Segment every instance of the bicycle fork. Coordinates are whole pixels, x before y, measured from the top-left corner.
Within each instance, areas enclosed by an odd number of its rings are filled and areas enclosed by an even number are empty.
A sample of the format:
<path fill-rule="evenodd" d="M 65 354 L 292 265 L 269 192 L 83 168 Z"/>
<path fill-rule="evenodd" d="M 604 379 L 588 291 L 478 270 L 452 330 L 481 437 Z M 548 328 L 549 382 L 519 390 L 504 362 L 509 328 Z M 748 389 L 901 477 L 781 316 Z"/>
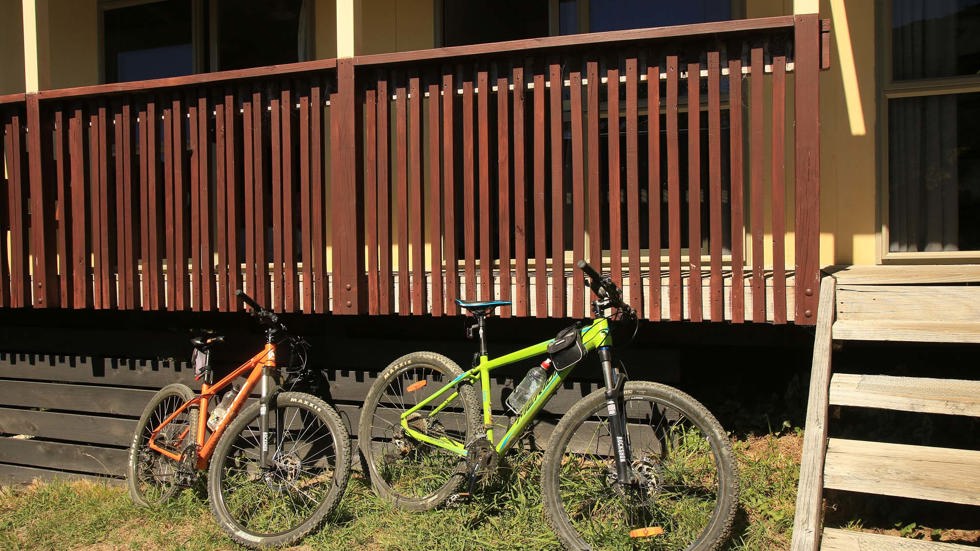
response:
<path fill-rule="evenodd" d="M 629 437 L 626 427 L 626 418 L 624 394 L 624 387 L 626 380 L 626 375 L 613 366 L 611 347 L 603 346 L 597 349 L 605 385 L 605 397 L 616 464 L 617 478 L 620 483 L 627 486 L 633 483 L 636 478 L 633 471 Z"/>
<path fill-rule="evenodd" d="M 263 471 L 269 468 L 272 462 L 270 456 L 270 440 L 276 442 L 280 441 L 278 437 L 273 439 L 270 429 L 269 414 L 271 402 L 274 398 L 275 394 L 272 389 L 277 387 L 274 380 L 274 367 L 270 366 L 266 366 L 260 384 L 260 397 L 259 428 L 261 436 L 260 448 L 260 466 Z M 282 431 L 281 420 L 277 419 L 275 430 Z"/>

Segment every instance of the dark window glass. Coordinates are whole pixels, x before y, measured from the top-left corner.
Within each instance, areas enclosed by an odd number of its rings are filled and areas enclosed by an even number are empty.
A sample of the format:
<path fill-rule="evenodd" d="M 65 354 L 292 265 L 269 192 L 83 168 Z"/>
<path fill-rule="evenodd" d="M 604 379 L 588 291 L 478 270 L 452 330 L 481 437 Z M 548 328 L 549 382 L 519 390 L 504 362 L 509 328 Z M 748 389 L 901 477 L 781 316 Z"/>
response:
<path fill-rule="evenodd" d="M 980 93 L 967 93 L 893 99 L 889 101 L 889 251 L 897 252 L 980 250 Z"/>
<path fill-rule="evenodd" d="M 218 11 L 218 70 L 227 70 L 295 62 L 305 59 L 307 34 L 305 28 L 307 17 L 302 12 L 303 0 L 251 0 L 244 2 L 237 0 L 220 0 Z"/>
<path fill-rule="evenodd" d="M 105 69 L 107 82 L 116 82 L 168 77 L 191 74 L 194 70 L 194 57 L 192 39 L 192 12 L 190 0 L 170 0 L 106 10 L 104 16 Z"/>
<path fill-rule="evenodd" d="M 443 4 L 443 41 L 445 46 L 464 45 L 548 36 L 549 32 L 549 0 L 445 0 Z"/>
<path fill-rule="evenodd" d="M 590 0 L 589 15 L 589 23 L 590 31 L 594 32 L 653 27 L 726 20 L 731 19 L 731 0 L 687 0 L 680 2 L 656 2 L 649 0 Z"/>
<path fill-rule="evenodd" d="M 896 80 L 947 77 L 980 74 L 980 0 L 894 0 L 893 5 L 892 21 L 893 77 Z"/>

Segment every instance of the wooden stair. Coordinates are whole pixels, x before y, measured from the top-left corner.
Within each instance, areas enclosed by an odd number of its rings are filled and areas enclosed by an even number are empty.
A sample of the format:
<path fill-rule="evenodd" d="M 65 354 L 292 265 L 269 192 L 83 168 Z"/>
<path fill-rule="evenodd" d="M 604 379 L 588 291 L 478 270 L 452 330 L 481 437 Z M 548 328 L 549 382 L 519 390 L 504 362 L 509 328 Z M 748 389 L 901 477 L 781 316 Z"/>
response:
<path fill-rule="evenodd" d="M 918 413 L 980 417 L 980 381 L 831 373 L 833 341 L 862 341 L 980 343 L 980 288 L 961 285 L 980 281 L 980 266 L 907 266 L 899 267 L 853 267 L 837 270 L 822 281 L 792 547 L 792 551 L 839 550 L 961 550 L 977 548 L 822 527 L 823 488 L 980 506 L 980 451 L 832 438 L 828 439 L 828 411 L 829 405 L 894 410 Z"/>

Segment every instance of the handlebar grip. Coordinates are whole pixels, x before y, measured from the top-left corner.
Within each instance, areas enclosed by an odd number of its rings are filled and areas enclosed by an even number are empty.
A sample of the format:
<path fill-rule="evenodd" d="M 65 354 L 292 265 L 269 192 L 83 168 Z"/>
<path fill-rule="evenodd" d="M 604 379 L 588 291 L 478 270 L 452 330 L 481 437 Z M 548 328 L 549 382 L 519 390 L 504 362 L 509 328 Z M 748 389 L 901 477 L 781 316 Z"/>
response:
<path fill-rule="evenodd" d="M 260 305 L 251 297 L 241 290 L 236 290 L 236 294 L 243 302 L 249 306 L 258 313 L 264 311 L 264 308 Z"/>
<path fill-rule="evenodd" d="M 589 285 L 593 292 L 600 297 L 604 296 L 604 290 L 602 286 L 602 276 L 589 264 L 583 260 L 578 260 L 576 266 L 581 270 L 589 277 Z"/>

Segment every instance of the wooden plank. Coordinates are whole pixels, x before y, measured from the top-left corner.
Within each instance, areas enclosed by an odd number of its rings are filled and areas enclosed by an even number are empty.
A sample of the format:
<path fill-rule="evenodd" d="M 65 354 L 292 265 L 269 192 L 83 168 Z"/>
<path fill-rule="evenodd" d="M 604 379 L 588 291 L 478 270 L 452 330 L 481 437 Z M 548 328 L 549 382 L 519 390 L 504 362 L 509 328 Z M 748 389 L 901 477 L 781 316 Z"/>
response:
<path fill-rule="evenodd" d="M 70 441 L 79 441 L 91 444 L 102 444 L 120 446 L 127 446 L 131 442 L 136 425 L 136 419 L 127 419 L 115 417 L 98 417 L 77 414 L 4 408 L 0 407 L 0 433 L 16 435 L 21 434 Z"/>
<path fill-rule="evenodd" d="M 462 124 L 462 159 L 463 181 L 462 191 L 463 199 L 463 218 L 461 222 L 464 240 L 464 275 L 465 279 L 463 296 L 464 300 L 473 300 L 477 299 L 476 290 L 476 246 L 475 239 L 476 221 L 475 202 L 474 149 L 473 104 L 474 86 L 471 79 L 462 81 L 462 110 L 461 114 Z"/>
<path fill-rule="evenodd" d="M 661 165 L 660 80 L 660 66 L 647 67 L 648 137 L 648 239 L 649 255 L 648 283 L 649 309 L 643 312 L 644 317 L 654 321 L 662 319 L 661 288 L 661 276 L 662 272 L 661 259 L 661 212 L 662 206 Z"/>
<path fill-rule="evenodd" d="M 211 154 L 209 144 L 209 124 L 211 111 L 209 107 L 206 92 L 202 90 L 197 98 L 198 106 L 198 146 L 201 151 L 197 157 L 198 187 L 193 193 L 198 193 L 200 197 L 199 201 L 200 217 L 194 220 L 193 224 L 200 224 L 199 243 L 195 244 L 195 251 L 199 257 L 199 272 L 201 307 L 202 311 L 213 311 L 216 307 L 214 284 L 214 248 L 211 234 L 210 175 L 209 159 Z"/>
<path fill-rule="evenodd" d="M 159 181 L 158 142 L 159 138 L 157 121 L 158 117 L 155 100 L 149 100 L 146 105 L 146 122 L 145 126 L 146 144 L 144 151 L 146 156 L 146 190 L 148 199 L 147 203 L 146 216 L 143 223 L 148 229 L 146 237 L 148 254 L 146 254 L 149 267 L 148 277 L 144 271 L 144 278 L 149 280 L 150 296 L 150 309 L 159 310 L 165 308 L 165 289 L 160 246 L 163 240 L 160 229 Z"/>
<path fill-rule="evenodd" d="M 69 147 L 67 125 L 64 109 L 57 109 L 54 114 L 54 146 L 56 189 L 56 218 L 58 222 L 56 237 L 57 252 L 60 265 L 59 281 L 60 303 L 62 307 L 69 308 L 73 306 L 74 282 L 72 275 L 71 252 L 71 211 L 69 207 L 70 197 L 70 169 L 67 157 Z M 9 286 L 9 269 L 6 261 L 7 255 L 7 242 L 4 238 L 0 244 L 0 307 L 5 307 L 10 303 Z M 5 174 L 0 174 L 0 179 L 6 187 Z M 4 208 L 0 206 L 0 217 L 6 218 L 3 212 Z M 4 220 L 3 228 L 8 224 Z"/>
<path fill-rule="evenodd" d="M 8 264 L 9 253 L 7 239 L 0 239 L 0 307 L 5 308 L 11 306 L 10 289 L 10 274 Z M 8 194 L 12 184 L 7 180 L 9 171 L 6 167 L 12 163 L 7 160 L 10 125 L 5 121 L 6 117 L 4 112 L 0 111 L 0 139 L 3 143 L 0 149 L 0 163 L 5 169 L 0 171 L 0 185 Z M 11 212 L 7 204 L 9 197 L 0 195 L 0 232 L 6 233 L 10 225 Z M 59 220 L 64 221 L 64 217 L 59 217 Z M 69 304 L 63 300 L 62 304 Z M 59 196 L 61 190 L 59 186 Z M 61 255 L 63 259 L 67 257 Z"/>
<path fill-rule="evenodd" d="M 226 236 L 228 280 L 228 284 L 225 290 L 227 309 L 231 311 L 237 311 L 241 309 L 240 300 L 234 295 L 237 290 L 242 289 L 241 256 L 238 240 L 239 216 L 238 199 L 240 195 L 236 169 L 237 167 L 236 126 L 235 122 L 238 118 L 238 102 L 233 91 L 226 90 L 224 100 L 226 119 L 225 137 L 226 141 L 225 154 L 225 181 L 226 213 Z M 248 171 L 243 169 L 243 174 Z"/>
<path fill-rule="evenodd" d="M 115 280 L 112 268 L 114 261 L 111 248 L 112 224 L 112 217 L 110 213 L 112 206 L 109 193 L 109 185 L 108 162 L 109 151 L 107 127 L 108 112 L 104 101 L 100 101 L 98 109 L 98 155 L 99 171 L 98 194 L 99 206 L 99 238 L 98 242 L 99 254 L 95 257 L 102 260 L 96 276 L 101 282 L 103 308 L 115 308 L 117 299 Z"/>
<path fill-rule="evenodd" d="M 105 476 L 124 476 L 128 462 L 128 450 L 62 443 L 40 441 L 32 439 L 0 438 L 0 462 L 54 469 L 59 469 Z"/>
<path fill-rule="evenodd" d="M 667 162 L 669 259 L 668 263 L 669 279 L 669 320 L 680 321 L 683 315 L 682 306 L 681 253 L 681 201 L 679 167 L 680 162 L 678 144 L 679 137 L 678 118 L 678 56 L 666 56 L 666 90 Z"/>
<path fill-rule="evenodd" d="M 980 287 L 968 286 L 870 285 L 845 285 L 838 283 L 838 292 L 836 305 L 839 320 L 869 321 L 880 320 L 886 321 L 957 322 L 980 322 Z"/>
<path fill-rule="evenodd" d="M 533 174 L 533 195 L 531 215 L 533 219 L 535 274 L 535 315 L 539 318 L 548 317 L 547 270 L 547 243 L 546 239 L 547 221 L 545 182 L 546 161 L 545 152 L 545 131 L 546 117 L 545 104 L 546 92 L 544 75 L 536 72 L 533 76 L 534 91 L 533 96 L 533 153 L 534 157 Z"/>
<path fill-rule="evenodd" d="M 817 313 L 813 311 L 816 304 L 815 292 L 820 280 L 820 180 L 819 78 L 821 39 L 819 14 L 794 15 L 795 113 L 795 239 L 795 287 L 800 291 L 795 293 L 795 309 L 794 324 L 809 325 L 815 323 Z"/>
<path fill-rule="evenodd" d="M 310 155 L 311 150 L 310 127 L 310 101 L 309 94 L 301 94 L 299 98 L 299 168 L 300 190 L 300 235 L 302 262 L 302 277 L 301 292 L 302 312 L 307 313 L 314 313 L 314 272 L 312 226 L 311 212 L 312 206 L 312 197 L 310 185 Z M 376 276 L 376 269 L 369 270 Z"/>
<path fill-rule="evenodd" d="M 527 202 L 526 185 L 525 145 L 525 94 L 524 67 L 513 67 L 513 81 L 512 92 L 513 106 L 514 194 L 514 234 L 515 278 L 515 302 L 513 310 L 517 316 L 524 317 L 529 315 L 529 295 L 527 253 L 527 221 L 526 206 Z"/>
<path fill-rule="evenodd" d="M 582 83 L 581 71 L 572 71 L 569 77 L 570 85 L 570 117 L 572 180 L 572 239 L 573 263 L 585 258 L 585 239 L 586 235 L 585 224 L 586 209 L 584 163 L 585 157 L 584 142 Z M 571 316 L 575 318 L 583 318 L 585 314 L 585 298 L 584 275 L 581 270 L 573 269 L 572 277 Z"/>
<path fill-rule="evenodd" d="M 365 126 L 365 150 L 364 154 L 365 172 L 365 239 L 367 247 L 367 278 L 368 314 L 377 316 L 380 312 L 379 308 L 378 227 L 378 168 L 377 164 L 378 156 L 378 123 L 377 119 L 378 109 L 377 89 L 369 89 L 365 91 L 364 102 Z M 308 257 L 304 256 L 304 264 Z"/>
<path fill-rule="evenodd" d="M 855 285 L 874 284 L 878 285 L 899 284 L 917 285 L 921 284 L 966 283 L 980 282 L 980 265 L 976 264 L 948 265 L 927 264 L 929 265 L 880 265 L 876 266 L 856 265 L 836 265 L 825 268 L 824 272 L 833 276 L 840 285 Z"/>
<path fill-rule="evenodd" d="M 150 231 L 149 216 L 149 172 L 153 165 L 148 157 L 148 118 L 146 106 L 141 106 L 137 115 L 138 126 L 137 131 L 137 137 L 139 144 L 139 176 L 140 196 L 139 200 L 140 244 L 141 309 L 145 311 L 152 308 L 152 282 L 150 276 L 150 242 L 149 235 Z"/>
<path fill-rule="evenodd" d="M 379 314 L 394 314 L 392 266 L 392 224 L 390 204 L 391 186 L 388 160 L 390 143 L 389 120 L 389 109 L 390 97 L 388 93 L 387 80 L 378 80 L 378 112 L 377 119 L 378 129 L 377 134 L 378 144 L 377 148 L 378 160 L 378 230 L 379 252 Z"/>
<path fill-rule="evenodd" d="M 821 549 L 825 551 L 975 551 L 976 547 L 942 542 L 918 540 L 894 536 L 849 530 L 829 528 L 824 528 Z"/>
<path fill-rule="evenodd" d="M 757 323 L 764 322 L 766 318 L 764 267 L 764 214 L 763 163 L 765 151 L 764 106 L 764 53 L 761 47 L 751 49 L 750 104 L 749 108 L 750 128 L 749 148 L 750 152 L 750 217 L 752 252 L 752 302 L 753 308 L 752 321 Z"/>
<path fill-rule="evenodd" d="M 587 92 L 587 115 L 588 121 L 586 146 L 588 158 L 587 192 L 588 214 L 588 235 L 589 247 L 588 261 L 598 273 L 603 271 L 601 228 L 600 171 L 600 106 L 599 99 L 601 87 L 599 76 L 598 62 L 589 60 L 586 64 Z"/>
<path fill-rule="evenodd" d="M 216 303 L 218 309 L 223 312 L 229 311 L 228 294 L 230 265 L 232 261 L 229 254 L 227 237 L 228 233 L 227 212 L 230 202 L 235 200 L 233 194 L 229 196 L 226 192 L 226 139 L 225 107 L 224 98 L 219 98 L 215 105 L 215 227 L 216 231 L 214 239 L 217 260 Z"/>
<path fill-rule="evenodd" d="M 282 161 L 286 153 L 282 143 L 283 138 L 281 121 L 282 111 L 280 104 L 280 99 L 275 93 L 270 96 L 270 138 L 271 152 L 270 156 L 272 193 L 271 198 L 271 211 L 272 249 L 273 267 L 272 274 L 274 291 L 269 306 L 275 311 L 283 311 L 284 305 L 285 286 L 283 269 L 284 255 L 283 244 L 284 234 L 289 231 L 283 227 L 284 205 Z"/>
<path fill-rule="evenodd" d="M 786 227 L 785 214 L 786 210 L 785 171 L 785 143 L 786 107 L 785 103 L 786 81 L 786 56 L 774 56 L 772 63 L 772 112 L 771 181 L 772 188 L 771 195 L 772 228 L 773 250 L 773 276 L 772 280 L 774 309 L 773 316 L 775 324 L 785 324 L 787 319 L 785 242 Z"/>
<path fill-rule="evenodd" d="M 161 362 L 146 360 L 127 360 L 107 359 L 99 361 L 89 357 L 67 356 L 29 355 L 16 361 L 12 357 L 0 358 L 0 377 L 11 379 L 20 379 L 37 381 L 95 383 L 107 386 L 126 386 L 158 389 L 171 383 L 179 382 L 192 386 L 196 386 L 191 370 L 176 370 Z M 132 338 L 151 339 L 152 335 L 133 333 Z"/>
<path fill-rule="evenodd" d="M 608 203 L 608 223 L 610 238 L 609 244 L 610 266 L 610 273 L 614 281 L 622 282 L 622 245 L 621 222 L 623 218 L 621 208 L 621 196 L 622 192 L 620 177 L 620 122 L 619 89 L 619 68 L 607 69 L 607 98 L 608 114 L 607 139 Z"/>
<path fill-rule="evenodd" d="M 310 133 L 311 166 L 310 171 L 312 212 L 312 234 L 311 238 L 314 303 L 314 313 L 324 313 L 327 309 L 329 289 L 327 284 L 326 265 L 326 248 L 324 216 L 325 203 L 324 198 L 325 185 L 323 180 L 322 165 L 324 152 L 321 128 L 324 107 L 321 97 L 321 89 L 319 85 L 311 86 L 310 97 L 311 108 Z"/>
<path fill-rule="evenodd" d="M 92 301 L 92 308 L 101 309 L 106 307 L 103 302 L 103 285 L 108 282 L 102 277 L 103 253 L 101 243 L 102 227 L 102 211 L 104 206 L 101 200 L 101 185 L 99 145 L 100 141 L 99 136 L 98 110 L 90 105 L 90 111 L 88 115 L 88 152 L 87 161 L 88 175 L 87 202 L 89 211 L 88 226 L 88 232 L 89 252 L 91 256 L 92 270 L 91 274 L 93 290 Z"/>
<path fill-rule="evenodd" d="M 10 380 L 0 386 L 0 403 L 4 406 L 30 407 L 75 412 L 81 411 L 105 414 L 125 415 L 138 417 L 155 392 L 150 390 L 132 389 L 101 386 L 62 384 L 28 381 Z"/>
<path fill-rule="evenodd" d="M 455 202 L 454 177 L 455 171 L 454 142 L 454 107 L 455 87 L 452 73 L 447 69 L 442 76 L 442 101 L 441 105 L 443 121 L 442 125 L 443 171 L 444 223 L 445 231 L 444 251 L 446 270 L 445 312 L 450 315 L 455 315 L 458 310 L 455 300 L 459 294 L 456 243 Z"/>
<path fill-rule="evenodd" d="M 510 245 L 512 233 L 511 213 L 512 209 L 511 204 L 509 118 L 509 104 L 508 100 L 509 80 L 505 72 L 497 81 L 497 144 L 498 220 L 498 236 L 499 278 L 500 300 L 510 301 L 512 296 L 511 287 L 512 282 L 511 259 L 511 249 Z M 503 317 L 511 317 L 514 308 L 502 308 L 499 313 Z"/>
<path fill-rule="evenodd" d="M 50 184 L 45 184 L 48 179 L 45 152 L 49 145 L 42 146 L 42 142 L 50 140 L 47 118 L 42 126 L 39 97 L 36 93 L 26 95 L 26 119 L 28 131 L 26 138 L 30 203 L 30 223 L 31 278 L 33 301 L 32 305 L 36 308 L 58 307 L 58 291 L 56 287 L 57 261 L 55 254 L 54 241 L 55 221 L 49 204 L 51 195 Z"/>
<path fill-rule="evenodd" d="M 252 150 L 252 162 L 253 206 L 252 217 L 254 221 L 254 247 L 255 277 L 254 281 L 255 287 L 249 291 L 259 304 L 269 304 L 269 284 L 268 255 L 266 250 L 265 235 L 268 225 L 265 215 L 265 197 L 263 143 L 263 123 L 265 107 L 262 92 L 255 89 L 252 93 L 252 124 L 251 128 Z"/>
<path fill-rule="evenodd" d="M 294 186 L 295 179 L 293 158 L 296 152 L 292 138 L 293 134 L 292 125 L 295 100 L 292 96 L 288 81 L 282 83 L 280 108 L 281 112 L 280 123 L 282 127 L 282 185 L 283 279 L 276 293 L 282 293 L 284 297 L 283 308 L 286 312 L 299 312 L 299 285 L 295 250 L 296 240 L 296 222 L 294 218 L 295 208 L 294 199 L 295 195 Z"/>
<path fill-rule="evenodd" d="M 729 115 L 730 173 L 730 187 L 729 202 L 731 210 L 731 264 L 733 285 L 731 287 L 731 322 L 736 323 L 743 323 L 745 319 L 744 277 L 743 271 L 744 259 L 744 215 L 743 208 L 744 202 L 743 175 L 744 159 L 743 155 L 742 76 L 741 59 L 729 60 Z"/>
<path fill-rule="evenodd" d="M 431 246 L 431 313 L 435 316 L 441 316 L 445 311 L 443 287 L 443 258 L 442 245 L 443 231 L 442 218 L 441 141 L 440 108 L 440 90 L 438 81 L 433 80 L 429 85 L 428 90 L 429 100 L 428 104 L 429 166 L 429 187 L 430 191 L 428 213 L 429 233 L 429 242 Z"/>
<path fill-rule="evenodd" d="M 485 300 L 490 300 L 494 298 L 493 293 L 494 283 L 493 279 L 492 236 L 490 189 L 489 150 L 489 99 L 490 95 L 488 75 L 486 71 L 478 71 L 477 76 L 477 84 L 478 90 L 477 101 L 478 159 L 479 214 L 480 299 Z"/>
<path fill-rule="evenodd" d="M 412 313 L 419 315 L 428 313 L 427 307 L 425 253 L 423 194 L 421 151 L 422 147 L 421 112 L 422 95 L 420 79 L 417 75 L 409 78 L 409 199 L 407 212 L 409 216 L 412 274 Z"/>
<path fill-rule="evenodd" d="M 562 65 L 552 62 L 549 66 L 549 83 L 550 87 L 549 100 L 550 107 L 549 116 L 550 127 L 551 185 L 551 278 L 550 282 L 552 290 L 551 306 L 553 317 L 566 317 L 566 296 L 564 225 L 564 210 L 565 196 L 563 170 L 563 148 L 564 144 L 562 114 L 563 110 L 563 90 Z"/>
<path fill-rule="evenodd" d="M 836 373 L 831 379 L 830 394 L 830 403 L 834 405 L 875 408 L 915 412 L 980 417 L 980 381 L 926 378 L 922 377 L 897 377 L 891 376 Z"/>
<path fill-rule="evenodd" d="M 114 193 L 115 201 L 114 210 L 116 214 L 113 232 L 118 237 L 116 241 L 116 249 L 118 284 L 118 305 L 120 309 L 130 309 L 129 304 L 125 295 L 125 281 L 128 276 L 125 260 L 125 247 L 126 231 L 124 227 L 125 219 L 124 213 L 125 209 L 125 187 L 127 179 L 123 166 L 123 161 L 122 146 L 123 148 L 121 106 L 115 103 L 112 110 L 112 118 L 113 142 L 115 150 L 114 159 Z"/>
<path fill-rule="evenodd" d="M 688 108 L 688 202 L 689 224 L 688 241 L 689 273 L 688 282 L 689 288 L 688 297 L 689 319 L 695 322 L 701 322 L 703 317 L 702 298 L 701 244 L 701 214 L 700 117 L 700 64 L 691 62 L 687 67 L 688 75 L 688 106 L 697 106 L 697 109 Z"/>
<path fill-rule="evenodd" d="M 254 298 L 256 293 L 255 289 L 257 284 L 256 272 L 255 238 L 254 197 L 255 193 L 252 130 L 253 118 L 252 113 L 253 105 L 249 94 L 243 89 L 242 113 L 243 177 L 243 210 L 242 214 L 244 230 L 245 261 L 244 288 Z M 237 304 L 240 299 L 234 298 Z"/>
<path fill-rule="evenodd" d="M 397 175 L 395 203 L 398 207 L 396 231 L 397 235 L 398 265 L 398 313 L 403 316 L 410 315 L 410 289 L 409 244 L 409 219 L 411 215 L 408 202 L 408 173 L 407 90 L 404 86 L 400 86 L 395 89 L 396 148 L 396 171 Z"/>
<path fill-rule="evenodd" d="M 30 306 L 32 302 L 29 278 L 29 236 L 26 218 L 28 211 L 27 206 L 29 189 L 26 172 L 22 166 L 25 152 L 22 122 L 20 115 L 15 114 L 11 116 L 5 139 L 6 157 L 9 163 L 8 201 L 10 232 L 9 240 L 11 295 L 10 305 L 15 308 Z"/>
<path fill-rule="evenodd" d="M 980 451 L 940 448 L 831 438 L 828 442 L 826 464 L 824 472 L 824 487 L 833 489 L 980 506 Z"/>
<path fill-rule="evenodd" d="M 201 288 L 202 282 L 201 277 L 202 263 L 200 243 L 201 239 L 201 218 L 199 157 L 201 156 L 198 128 L 200 124 L 198 107 L 196 102 L 188 102 L 188 137 L 190 152 L 189 184 L 190 206 L 190 252 L 189 257 L 191 266 L 189 275 L 190 297 L 189 309 L 196 311 L 201 311 Z"/>
<path fill-rule="evenodd" d="M 792 551 L 813 551 L 819 548 L 822 508 L 823 477 L 825 457 L 824 453 L 828 428 L 827 423 L 828 397 L 831 373 L 832 349 L 831 327 L 834 320 L 835 281 L 828 277 L 821 283 L 820 314 L 815 335 L 805 429 L 794 522 L 792 545 Z"/>
<path fill-rule="evenodd" d="M 708 64 L 708 102 L 709 210 L 710 282 L 710 321 L 722 321 L 724 309 L 722 258 L 723 247 L 722 235 L 721 134 L 720 81 L 720 52 L 710 51 L 707 58 Z"/>
<path fill-rule="evenodd" d="M 166 273 L 165 284 L 166 308 L 171 311 L 175 310 L 176 297 L 175 293 L 176 289 L 175 279 L 176 267 L 175 249 L 174 202 L 173 130 L 174 128 L 172 107 L 165 102 L 162 112 L 164 168 L 162 185 L 164 189 L 164 220 L 163 224 L 164 234 L 164 256 L 166 260 Z M 98 295 L 98 286 L 94 294 Z"/>
<path fill-rule="evenodd" d="M 628 277 L 629 301 L 631 307 L 638 313 L 642 313 L 643 300 L 640 257 L 640 204 L 638 162 L 639 153 L 638 132 L 639 121 L 638 104 L 638 62 L 636 58 L 626 58 L 626 112 L 626 165 L 627 219 Z"/>
<path fill-rule="evenodd" d="M 123 189 L 123 208 L 116 213 L 123 218 L 122 229 L 117 238 L 123 241 L 122 254 L 118 260 L 125 266 L 126 277 L 121 284 L 120 294 L 125 296 L 126 309 L 137 309 L 137 296 L 140 283 L 138 270 L 135 238 L 136 232 L 136 222 L 134 218 L 137 207 L 134 195 L 134 177 L 133 164 L 134 154 L 132 128 L 133 121 L 131 104 L 127 100 L 122 106 L 122 140 L 121 147 L 117 145 L 117 156 L 122 155 Z"/>
<path fill-rule="evenodd" d="M 72 274 L 74 290 L 73 308 L 88 308 L 91 304 L 91 285 L 88 278 L 88 268 L 89 264 L 86 213 L 86 190 L 83 122 L 83 109 L 75 108 L 69 122 L 69 142 L 71 173 L 71 186 L 72 258 Z M 17 243 L 13 225 L 11 225 L 11 250 L 17 250 Z M 16 280 L 15 263 L 11 263 L 11 279 Z M 15 291 L 12 291 L 15 306 L 17 300 Z M 12 194 L 10 204 L 14 205 L 14 198 Z M 15 219 L 12 214 L 11 219 L 12 224 Z"/>
<path fill-rule="evenodd" d="M 895 320 L 839 320 L 833 326 L 833 338 L 837 340 L 889 341 L 956 343 L 980 343 L 980 322 L 950 322 Z"/>
<path fill-rule="evenodd" d="M 181 99 L 177 97 L 172 101 L 173 111 L 173 188 L 174 202 L 173 219 L 174 243 L 172 263 L 168 266 L 170 281 L 174 290 L 175 301 L 173 309 L 180 310 L 189 309 L 190 301 L 187 268 L 188 250 L 188 239 L 186 211 L 183 207 L 187 193 L 185 186 L 184 174 L 186 169 L 185 160 L 186 145 L 183 135 L 184 121 L 185 117 Z"/>

